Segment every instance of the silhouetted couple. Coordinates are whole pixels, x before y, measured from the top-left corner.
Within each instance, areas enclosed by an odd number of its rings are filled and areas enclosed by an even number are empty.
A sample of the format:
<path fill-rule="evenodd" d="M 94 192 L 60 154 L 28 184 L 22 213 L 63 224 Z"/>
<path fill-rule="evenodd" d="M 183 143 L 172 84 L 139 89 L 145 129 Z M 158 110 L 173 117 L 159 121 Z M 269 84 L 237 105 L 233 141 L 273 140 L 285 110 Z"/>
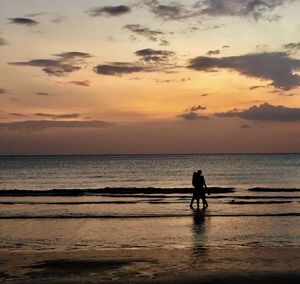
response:
<path fill-rule="evenodd" d="M 208 206 L 205 195 L 207 187 L 205 181 L 204 177 L 201 170 L 197 170 L 199 171 L 193 173 L 192 184 L 194 186 L 194 190 L 192 199 L 190 203 L 190 207 L 193 208 L 193 204 L 194 200 L 197 200 L 197 208 L 199 208 L 199 203 L 200 197 L 202 200 L 203 208 L 207 208 Z M 208 191 L 209 196 L 210 195 L 210 191 Z"/>

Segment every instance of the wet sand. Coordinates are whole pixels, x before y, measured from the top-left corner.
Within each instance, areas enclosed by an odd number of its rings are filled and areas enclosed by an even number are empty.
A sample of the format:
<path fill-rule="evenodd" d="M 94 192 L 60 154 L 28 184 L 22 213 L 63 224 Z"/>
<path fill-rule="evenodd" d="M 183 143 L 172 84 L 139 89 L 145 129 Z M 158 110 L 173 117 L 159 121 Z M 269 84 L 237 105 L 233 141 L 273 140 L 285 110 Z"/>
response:
<path fill-rule="evenodd" d="M 121 283 L 187 283 L 282 283 L 300 283 L 300 248 L 275 247 L 272 248 L 211 249 L 196 248 L 192 249 L 120 249 L 116 250 L 82 251 L 44 252 L 1 252 L 0 261 L 1 265 L 0 280 L 4 283 L 104 283 L 112 282 Z"/>

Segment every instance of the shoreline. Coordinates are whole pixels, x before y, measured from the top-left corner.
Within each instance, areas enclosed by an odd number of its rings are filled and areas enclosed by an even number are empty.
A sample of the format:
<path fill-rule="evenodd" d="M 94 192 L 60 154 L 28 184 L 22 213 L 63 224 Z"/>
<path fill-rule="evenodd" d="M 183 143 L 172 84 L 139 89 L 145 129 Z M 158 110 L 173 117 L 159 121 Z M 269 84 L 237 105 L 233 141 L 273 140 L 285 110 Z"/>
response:
<path fill-rule="evenodd" d="M 86 189 L 59 189 L 37 190 L 9 189 L 11 190 L 4 189 L 0 189 L 0 197 L 3 196 L 77 196 L 100 195 L 118 195 L 122 194 L 126 195 L 137 194 L 147 194 L 151 195 L 156 194 L 190 194 L 193 192 L 193 188 L 161 188 L 147 187 L 143 188 L 129 187 L 104 187 L 106 188 Z M 255 187 L 253 188 L 249 188 L 245 190 L 246 192 L 267 193 L 288 193 L 292 192 L 296 193 L 300 192 L 300 188 L 269 188 Z M 209 189 L 212 194 L 229 193 L 235 193 L 237 188 L 231 187 L 209 187 Z"/>

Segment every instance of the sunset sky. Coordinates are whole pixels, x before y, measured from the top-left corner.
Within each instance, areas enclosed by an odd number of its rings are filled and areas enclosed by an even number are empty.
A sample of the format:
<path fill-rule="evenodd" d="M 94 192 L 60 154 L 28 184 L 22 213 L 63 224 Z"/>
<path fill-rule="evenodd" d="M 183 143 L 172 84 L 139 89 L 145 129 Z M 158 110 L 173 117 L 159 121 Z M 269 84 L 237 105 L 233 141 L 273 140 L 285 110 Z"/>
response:
<path fill-rule="evenodd" d="M 300 152 L 300 0 L 212 0 L 174 1 L 152 0 L 137 1 L 75 0 L 0 0 L 0 155 L 19 154 L 126 154 L 149 153 L 230 153 L 253 152 Z"/>

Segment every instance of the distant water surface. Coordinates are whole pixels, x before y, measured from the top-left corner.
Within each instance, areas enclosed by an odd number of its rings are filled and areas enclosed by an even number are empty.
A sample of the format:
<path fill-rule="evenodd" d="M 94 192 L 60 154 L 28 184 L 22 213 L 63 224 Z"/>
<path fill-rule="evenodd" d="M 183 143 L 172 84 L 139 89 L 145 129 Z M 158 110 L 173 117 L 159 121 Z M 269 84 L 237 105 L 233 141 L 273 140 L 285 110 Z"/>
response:
<path fill-rule="evenodd" d="M 191 187 L 191 178 L 192 172 L 198 169 L 202 169 L 206 178 L 208 186 L 231 187 L 242 189 L 251 187 L 288 188 L 300 188 L 300 154 L 226 154 L 222 155 L 143 155 L 111 156 L 0 156 L 0 190 L 21 189 L 39 190 L 56 189 L 78 189 L 112 187 L 158 187 L 162 188 L 173 187 L 179 188 L 184 187 Z"/>

